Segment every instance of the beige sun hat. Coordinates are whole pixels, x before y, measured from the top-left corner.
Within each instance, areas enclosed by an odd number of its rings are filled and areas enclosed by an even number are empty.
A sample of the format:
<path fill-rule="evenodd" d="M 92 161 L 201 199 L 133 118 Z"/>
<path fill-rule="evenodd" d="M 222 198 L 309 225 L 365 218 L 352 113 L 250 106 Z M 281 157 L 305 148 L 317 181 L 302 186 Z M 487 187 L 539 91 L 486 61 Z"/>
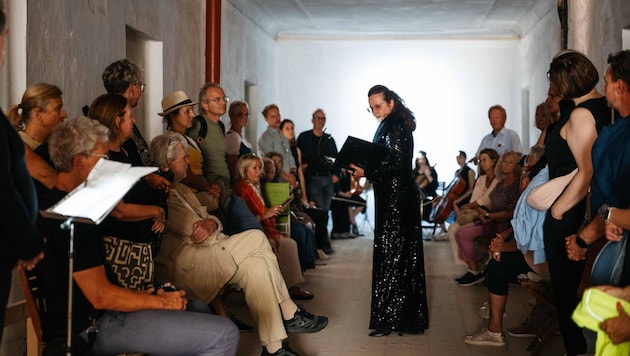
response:
<path fill-rule="evenodd" d="M 174 111 L 182 107 L 186 106 L 195 105 L 199 102 L 192 102 L 189 98 L 184 91 L 176 91 L 163 98 L 162 103 L 161 101 L 163 112 L 157 114 L 161 116 L 165 116 Z"/>

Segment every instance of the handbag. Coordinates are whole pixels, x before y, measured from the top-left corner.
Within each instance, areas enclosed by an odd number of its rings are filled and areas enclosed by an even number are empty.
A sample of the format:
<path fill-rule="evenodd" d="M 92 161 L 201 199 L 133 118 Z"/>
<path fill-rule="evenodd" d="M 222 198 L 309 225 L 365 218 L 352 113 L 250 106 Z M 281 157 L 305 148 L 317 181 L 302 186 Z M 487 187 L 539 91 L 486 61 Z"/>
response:
<path fill-rule="evenodd" d="M 461 226 L 468 225 L 466 224 L 472 223 L 477 219 L 478 219 L 479 214 L 477 209 L 462 209 L 456 218 L 456 222 Z"/>
<path fill-rule="evenodd" d="M 554 178 L 532 189 L 526 198 L 526 202 L 533 208 L 540 211 L 547 211 L 557 199 L 571 181 L 577 172 L 577 168 L 573 170 L 573 171 L 566 175 Z"/>

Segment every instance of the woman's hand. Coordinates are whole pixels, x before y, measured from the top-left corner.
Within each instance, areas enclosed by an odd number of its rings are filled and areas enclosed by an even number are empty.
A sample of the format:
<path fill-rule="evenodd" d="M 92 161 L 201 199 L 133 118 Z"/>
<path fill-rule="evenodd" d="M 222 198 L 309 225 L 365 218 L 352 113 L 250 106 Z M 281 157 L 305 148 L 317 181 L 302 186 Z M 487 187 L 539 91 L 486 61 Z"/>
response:
<path fill-rule="evenodd" d="M 557 210 L 556 206 L 555 204 L 551 206 L 550 211 L 550 215 L 556 220 L 562 220 L 563 216 L 563 213 L 559 213 Z"/>
<path fill-rule="evenodd" d="M 504 249 L 504 239 L 501 234 L 497 233 L 495 237 L 491 241 L 489 248 L 490 251 L 493 259 L 498 262 L 502 261 L 501 260 L 501 253 Z"/>
<path fill-rule="evenodd" d="M 265 220 L 270 218 L 275 217 L 281 214 L 284 210 L 284 208 L 280 205 L 269 208 L 269 209 L 266 210 L 264 214 L 262 216 L 262 220 Z"/>
<path fill-rule="evenodd" d="M 189 237 L 193 243 L 198 244 L 203 242 L 217 230 L 217 224 L 214 220 L 210 219 L 204 219 L 206 220 L 201 220 L 194 223 L 192 227 L 192 231 Z"/>
<path fill-rule="evenodd" d="M 364 169 L 360 167 L 353 164 L 350 164 L 350 168 L 352 169 L 352 176 L 359 177 L 363 177 L 365 174 Z"/>
<path fill-rule="evenodd" d="M 480 221 L 484 224 L 486 224 L 492 220 L 487 210 L 484 209 L 480 207 L 478 209 L 478 214 Z"/>

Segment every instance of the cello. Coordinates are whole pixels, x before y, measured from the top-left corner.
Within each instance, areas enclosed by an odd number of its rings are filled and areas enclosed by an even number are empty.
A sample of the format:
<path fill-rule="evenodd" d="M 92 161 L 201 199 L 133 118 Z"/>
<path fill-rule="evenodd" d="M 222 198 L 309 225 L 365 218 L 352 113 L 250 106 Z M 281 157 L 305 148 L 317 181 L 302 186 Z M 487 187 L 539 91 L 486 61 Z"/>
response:
<path fill-rule="evenodd" d="M 438 198 L 439 202 L 433 207 L 429 217 L 430 221 L 437 223 L 443 223 L 448 217 L 453 209 L 454 201 L 462 195 L 466 191 L 467 181 L 458 174 L 448 185 L 442 197 Z"/>

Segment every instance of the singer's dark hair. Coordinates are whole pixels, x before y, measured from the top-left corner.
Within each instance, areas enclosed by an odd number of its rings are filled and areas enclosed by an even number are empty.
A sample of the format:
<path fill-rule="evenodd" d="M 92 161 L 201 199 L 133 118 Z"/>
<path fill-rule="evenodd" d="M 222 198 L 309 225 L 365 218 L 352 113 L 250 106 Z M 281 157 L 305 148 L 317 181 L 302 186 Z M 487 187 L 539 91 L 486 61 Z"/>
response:
<path fill-rule="evenodd" d="M 416 127 L 416 123 L 415 118 L 412 111 L 405 106 L 404 101 L 398 94 L 383 85 L 374 85 L 368 92 L 368 97 L 379 93 L 383 94 L 383 99 L 387 102 L 394 100 L 394 108 L 391 113 L 397 113 L 403 118 L 404 122 L 404 126 L 409 130 L 414 131 Z"/>

